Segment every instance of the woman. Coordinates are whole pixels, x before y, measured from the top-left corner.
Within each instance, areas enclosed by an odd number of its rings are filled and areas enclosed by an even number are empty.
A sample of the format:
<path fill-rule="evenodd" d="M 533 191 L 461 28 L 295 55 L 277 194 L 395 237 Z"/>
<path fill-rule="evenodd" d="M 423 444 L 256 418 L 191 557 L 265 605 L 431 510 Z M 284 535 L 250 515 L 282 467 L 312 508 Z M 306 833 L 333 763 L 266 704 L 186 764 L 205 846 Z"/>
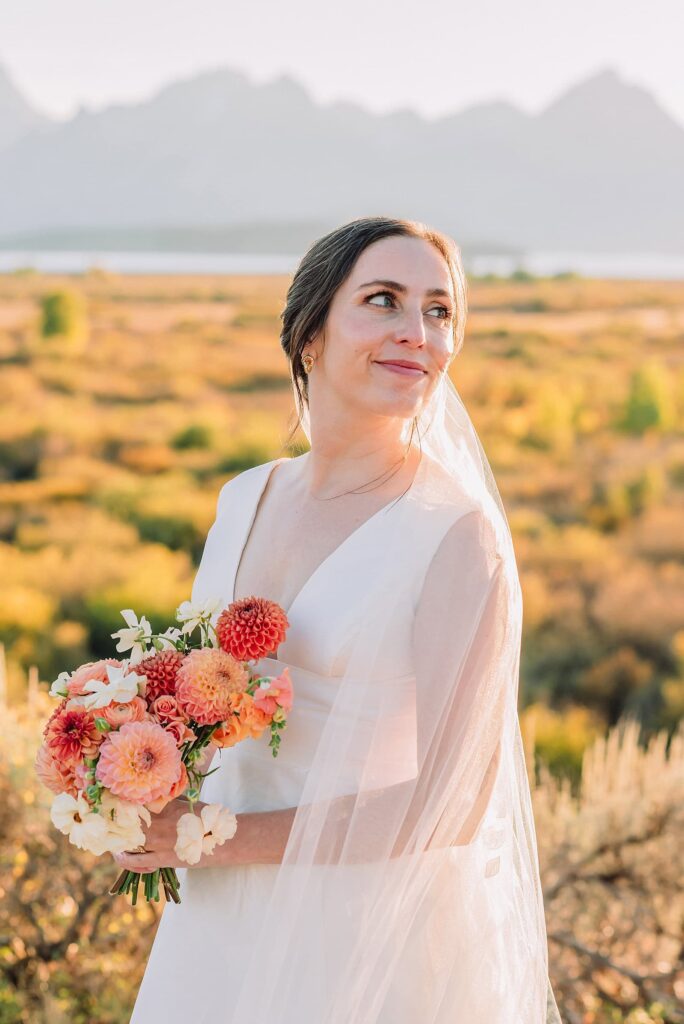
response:
<path fill-rule="evenodd" d="M 201 792 L 202 801 L 226 803 L 237 815 L 237 834 L 194 868 L 184 869 L 173 852 L 176 817 L 186 809 L 177 800 L 152 822 L 143 852 L 117 855 L 120 865 L 149 871 L 161 865 L 180 866 L 183 903 L 165 907 L 132 1018 L 133 1024 L 216 1021 L 225 1024 L 535 1024 L 558 1017 L 548 985 L 546 939 L 530 798 L 516 715 L 522 604 L 510 533 L 490 468 L 447 372 L 463 342 L 467 289 L 458 249 L 451 240 L 419 223 L 380 217 L 353 220 L 315 242 L 303 258 L 288 291 L 281 335 L 310 452 L 295 458 L 280 458 L 243 472 L 223 486 L 193 588 L 192 600 L 264 597 L 281 603 L 290 621 L 285 641 L 257 666 L 271 676 L 289 665 L 295 698 L 275 761 L 265 736 L 217 752 Z"/>

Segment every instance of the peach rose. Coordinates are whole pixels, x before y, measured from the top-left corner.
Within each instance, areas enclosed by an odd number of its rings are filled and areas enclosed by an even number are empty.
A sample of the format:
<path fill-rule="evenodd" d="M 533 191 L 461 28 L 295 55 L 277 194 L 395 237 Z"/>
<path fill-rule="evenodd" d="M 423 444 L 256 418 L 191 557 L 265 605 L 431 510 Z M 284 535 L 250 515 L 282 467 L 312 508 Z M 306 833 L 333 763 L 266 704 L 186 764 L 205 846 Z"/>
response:
<path fill-rule="evenodd" d="M 51 791 L 56 794 L 65 792 L 75 797 L 77 793 L 77 786 L 74 767 L 54 758 L 47 746 L 41 745 L 37 753 L 34 765 L 37 777 Z"/>
<path fill-rule="evenodd" d="M 247 693 L 242 693 L 235 703 L 235 709 L 238 714 L 233 714 L 217 729 L 212 733 L 211 740 L 217 747 L 229 747 L 246 738 L 258 738 L 270 723 L 271 719 L 269 715 L 256 706 L 254 699 Z"/>
<path fill-rule="evenodd" d="M 104 683 L 107 682 L 108 678 L 106 669 L 108 665 L 122 667 L 124 663 L 117 659 L 111 658 L 108 658 L 93 662 L 86 663 L 74 671 L 67 684 L 67 690 L 70 697 L 76 697 L 85 695 L 84 685 L 88 682 L 94 679 Z"/>
<path fill-rule="evenodd" d="M 114 702 L 101 708 L 95 713 L 96 717 L 100 717 L 105 719 L 112 729 L 118 729 L 127 722 L 144 721 L 146 714 L 146 704 L 143 698 L 137 696 L 125 703 L 118 703 Z"/>

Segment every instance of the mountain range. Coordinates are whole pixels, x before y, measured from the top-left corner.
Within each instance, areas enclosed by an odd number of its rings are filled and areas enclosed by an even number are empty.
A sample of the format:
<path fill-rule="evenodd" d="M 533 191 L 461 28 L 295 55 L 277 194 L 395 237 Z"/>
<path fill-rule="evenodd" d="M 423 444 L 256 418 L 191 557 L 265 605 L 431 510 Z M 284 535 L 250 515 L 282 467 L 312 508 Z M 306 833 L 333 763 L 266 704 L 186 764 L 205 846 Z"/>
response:
<path fill-rule="evenodd" d="M 297 252 L 305 242 L 342 221 L 371 213 L 420 219 L 451 233 L 464 248 L 494 252 L 520 249 L 684 253 L 684 129 L 645 88 L 629 83 L 608 67 L 568 89 L 538 114 L 525 113 L 507 101 L 484 102 L 432 120 L 406 108 L 379 115 L 351 102 L 318 103 L 295 78 L 285 75 L 257 85 L 241 72 L 219 67 L 169 84 L 145 100 L 80 111 L 64 122 L 35 111 L 0 67 L 0 247 L 9 248 L 90 247 L 195 248 Z"/>

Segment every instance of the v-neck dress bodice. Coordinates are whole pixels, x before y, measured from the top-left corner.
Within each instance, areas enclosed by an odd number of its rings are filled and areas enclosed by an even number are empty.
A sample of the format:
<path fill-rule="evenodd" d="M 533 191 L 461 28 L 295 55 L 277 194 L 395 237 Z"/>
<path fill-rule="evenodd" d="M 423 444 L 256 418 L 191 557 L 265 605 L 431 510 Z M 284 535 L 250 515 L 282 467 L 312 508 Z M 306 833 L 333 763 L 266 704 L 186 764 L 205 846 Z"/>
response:
<path fill-rule="evenodd" d="M 286 612 L 290 624 L 285 641 L 277 648 L 278 660 L 321 676 L 333 678 L 344 673 L 362 601 L 384 568 L 383 531 L 399 498 L 388 503 L 358 526 L 316 569 L 301 588 Z M 226 483 L 220 492 L 215 522 L 210 529 L 192 591 L 193 601 L 214 595 L 227 605 L 232 599 L 236 571 L 256 509 L 273 466 L 280 460 L 276 459 L 243 472 Z M 437 509 L 428 522 L 424 516 L 416 514 L 398 575 L 404 600 L 405 622 L 399 623 L 393 644 L 387 647 L 381 675 L 388 678 L 411 674 L 410 630 L 401 627 L 412 618 L 428 564 L 445 531 L 453 520 L 453 511 Z"/>
<path fill-rule="evenodd" d="M 294 805 L 335 695 L 336 680 L 344 674 L 361 613 L 368 614 L 369 591 L 388 569 L 384 564 L 383 532 L 395 506 L 391 501 L 359 525 L 311 574 L 287 609 L 289 628 L 274 657 L 263 658 L 256 664 L 259 672 L 276 676 L 286 665 L 290 670 L 297 711 L 290 714 L 279 750 L 277 773 L 264 735 L 260 740 L 243 742 L 216 754 L 211 767 L 221 764 L 221 769 L 205 780 L 201 799 L 226 803 L 236 812 L 275 809 Z M 363 694 L 369 722 L 383 701 L 383 692 L 392 687 L 392 713 L 383 720 L 385 764 L 392 769 L 391 783 L 415 776 L 417 751 L 400 744 L 390 758 L 394 740 L 415 717 L 415 675 L 412 663 L 410 628 L 425 570 L 441 532 L 417 517 L 406 552 L 406 562 L 396 569 L 402 600 L 391 642 L 382 650 L 373 694 Z M 277 459 L 241 473 L 224 485 L 219 497 L 216 520 L 210 531 L 192 591 L 193 601 L 215 596 L 226 606 L 232 598 L 237 567 L 269 474 Z M 349 764 L 339 781 L 343 792 L 352 792 L 357 782 L 357 766 Z"/>
<path fill-rule="evenodd" d="M 378 786 L 416 777 L 417 752 L 404 738 L 415 733 L 415 675 L 411 649 L 412 624 L 427 568 L 454 516 L 453 509 L 416 510 L 406 517 L 405 561 L 389 567 L 383 537 L 397 504 L 389 503 L 355 529 L 311 575 L 288 608 L 289 630 L 275 657 L 261 659 L 256 668 L 272 676 L 289 666 L 295 698 L 275 761 L 266 734 L 217 751 L 201 790 L 202 801 L 223 803 L 237 814 L 297 807 L 325 720 L 333 705 L 337 680 L 344 674 L 360 616 L 372 614 L 375 581 L 395 573 L 395 586 L 402 599 L 370 693 L 364 693 L 363 712 L 372 724 L 384 692 L 392 688 L 391 713 L 382 719 L 382 763 L 387 777 L 374 779 Z M 182 904 L 165 906 L 130 1024 L 185 1024 L 189 1020 L 203 1021 L 204 993 L 215 1000 L 218 987 L 226 989 L 225 1017 L 211 1017 L 218 1024 L 251 1024 L 248 1010 L 231 1008 L 230 995 L 239 985 L 279 868 L 278 864 L 253 864 L 180 870 Z M 326 1019 L 326 992 L 333 983 L 340 948 L 356 940 L 350 930 L 350 902 L 363 891 L 363 864 L 337 868 L 348 873 L 343 904 L 336 903 L 325 883 L 325 869 L 314 873 L 307 894 L 307 977 L 292 979 L 273 1024 L 322 1024 Z M 237 567 L 268 475 L 277 459 L 241 473 L 223 486 L 193 586 L 192 600 L 219 597 L 224 606 L 231 603 Z M 440 939 L 417 921 L 414 936 L 397 938 L 403 950 L 397 961 L 396 975 L 375 1024 L 416 1024 L 426 1016 Z M 448 880 L 442 873 L 449 869 L 442 858 L 435 861 L 435 885 L 458 891 L 458 873 L 453 862 Z M 361 767 L 350 762 L 340 773 L 341 792 L 354 792 Z M 510 1024 L 505 1015 L 487 1012 L 487 1024 Z M 443 1017 L 434 1015 L 434 1022 L 452 1024 L 447 1005 Z"/>

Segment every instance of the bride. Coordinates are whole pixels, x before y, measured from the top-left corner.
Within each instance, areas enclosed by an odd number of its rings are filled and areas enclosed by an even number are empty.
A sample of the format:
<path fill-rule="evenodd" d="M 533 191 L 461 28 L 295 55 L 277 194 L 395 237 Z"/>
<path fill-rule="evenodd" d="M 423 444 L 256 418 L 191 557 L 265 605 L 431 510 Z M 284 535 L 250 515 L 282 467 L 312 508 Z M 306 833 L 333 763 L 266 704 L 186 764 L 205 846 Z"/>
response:
<path fill-rule="evenodd" d="M 522 600 L 510 531 L 489 464 L 448 372 L 464 341 L 466 281 L 457 245 L 420 222 L 372 217 L 353 220 L 317 240 L 304 255 L 288 290 L 280 334 L 309 451 L 295 458 L 281 457 L 241 473 L 223 485 L 193 587 L 192 600 L 249 601 L 253 595 L 279 602 L 290 622 L 285 641 L 256 665 L 263 675 L 290 669 L 295 699 L 275 760 L 265 736 L 215 751 L 200 800 L 225 804 L 238 816 L 235 836 L 189 869 L 174 854 L 176 818 L 188 808 L 178 799 L 152 820 L 143 851 L 115 855 L 121 866 L 144 871 L 168 864 L 179 867 L 182 903 L 165 905 L 134 1010 L 131 1023 L 308 1024 L 535 1024 L 560 1020 L 548 981 L 546 938 L 532 810 L 517 716 Z"/>

